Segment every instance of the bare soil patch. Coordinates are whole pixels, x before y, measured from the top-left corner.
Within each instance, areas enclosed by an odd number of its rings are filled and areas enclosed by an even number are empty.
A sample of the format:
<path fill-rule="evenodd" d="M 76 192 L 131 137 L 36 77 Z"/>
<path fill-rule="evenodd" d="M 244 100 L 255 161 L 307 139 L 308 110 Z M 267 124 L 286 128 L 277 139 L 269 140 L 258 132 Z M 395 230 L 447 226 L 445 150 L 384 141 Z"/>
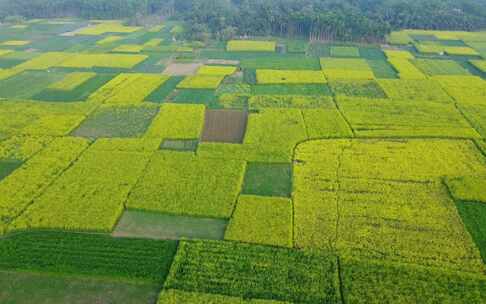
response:
<path fill-rule="evenodd" d="M 219 65 L 239 65 L 240 63 L 240 61 L 238 60 L 234 60 L 216 59 L 208 59 L 206 62 L 206 63 L 212 65 L 210 64 Z"/>
<path fill-rule="evenodd" d="M 245 134 L 248 118 L 248 114 L 246 111 L 236 110 L 206 110 L 205 123 L 202 138 L 202 142 L 212 142 L 235 143 L 242 143 Z"/>
<path fill-rule="evenodd" d="M 202 63 L 170 63 L 163 72 L 163 74 L 173 76 L 186 76 L 195 75 L 197 71 L 202 65 Z"/>

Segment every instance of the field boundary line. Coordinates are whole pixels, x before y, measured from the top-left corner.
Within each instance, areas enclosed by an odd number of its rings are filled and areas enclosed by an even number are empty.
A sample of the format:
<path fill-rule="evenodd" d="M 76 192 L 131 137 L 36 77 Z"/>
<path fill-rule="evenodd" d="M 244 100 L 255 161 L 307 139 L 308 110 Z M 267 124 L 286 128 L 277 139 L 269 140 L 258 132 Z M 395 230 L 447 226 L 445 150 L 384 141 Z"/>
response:
<path fill-rule="evenodd" d="M 338 287 L 339 292 L 342 304 L 346 304 L 344 294 L 344 285 L 342 273 L 341 259 L 339 255 L 336 255 L 338 281 L 339 286 Z"/>
<path fill-rule="evenodd" d="M 356 133 L 350 122 L 346 116 L 344 114 L 341 108 L 340 108 L 335 96 L 333 92 L 332 99 L 333 103 L 339 114 L 343 119 L 346 123 L 348 127 L 352 134 L 352 138 L 356 138 Z"/>

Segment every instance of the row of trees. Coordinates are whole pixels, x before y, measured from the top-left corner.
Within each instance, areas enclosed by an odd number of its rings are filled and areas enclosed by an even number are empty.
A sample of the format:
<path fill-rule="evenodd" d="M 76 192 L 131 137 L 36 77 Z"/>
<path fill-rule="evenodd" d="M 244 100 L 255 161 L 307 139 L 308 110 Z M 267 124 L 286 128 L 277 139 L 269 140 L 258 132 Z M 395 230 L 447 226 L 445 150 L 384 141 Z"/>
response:
<path fill-rule="evenodd" d="M 71 16 L 87 18 L 128 18 L 137 15 L 152 15 L 156 14 L 181 19 L 187 23 L 188 35 L 196 39 L 205 39 L 210 36 L 220 39 L 226 39 L 236 35 L 277 35 L 295 37 L 303 37 L 313 40 L 333 40 L 380 41 L 390 30 L 408 28 L 454 30 L 475 30 L 486 28 L 486 0 L 302 0 L 14 0 L 0 0 L 0 18 L 12 15 L 21 15 L 29 18 Z"/>

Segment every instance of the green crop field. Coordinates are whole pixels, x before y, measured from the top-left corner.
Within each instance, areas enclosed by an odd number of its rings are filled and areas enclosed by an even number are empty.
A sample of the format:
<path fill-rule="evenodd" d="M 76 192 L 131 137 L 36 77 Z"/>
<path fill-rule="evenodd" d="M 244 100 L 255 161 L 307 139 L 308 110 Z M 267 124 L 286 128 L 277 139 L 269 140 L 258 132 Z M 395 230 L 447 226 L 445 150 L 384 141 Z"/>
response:
<path fill-rule="evenodd" d="M 385 40 L 336 41 L 327 31 L 328 14 L 315 15 L 326 29 L 322 36 L 299 36 L 307 27 L 286 28 L 275 18 L 267 21 L 275 31 L 295 31 L 295 39 L 262 30 L 256 36 L 227 26 L 214 37 L 187 33 L 205 27 L 204 22 L 191 24 L 166 18 L 148 18 L 142 23 L 137 14 L 132 20 L 88 20 L 72 18 L 13 20 L 12 15 L 0 24 L 0 303 L 254 304 L 420 304 L 424 303 L 486 304 L 486 32 L 406 30 L 391 32 Z M 231 19 L 219 18 L 215 23 L 225 24 Z M 300 22 L 296 13 L 292 22 Z"/>

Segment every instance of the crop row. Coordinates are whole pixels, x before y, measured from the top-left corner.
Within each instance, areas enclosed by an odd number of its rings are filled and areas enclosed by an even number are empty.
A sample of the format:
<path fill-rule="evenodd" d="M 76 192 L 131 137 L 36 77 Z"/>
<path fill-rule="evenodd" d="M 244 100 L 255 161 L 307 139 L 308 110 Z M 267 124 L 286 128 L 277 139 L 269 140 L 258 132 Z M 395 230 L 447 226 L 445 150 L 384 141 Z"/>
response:
<path fill-rule="evenodd" d="M 478 251 L 465 229 L 447 190 L 440 181 L 441 176 L 485 175 L 484 161 L 474 145 L 466 140 L 462 142 L 438 140 L 434 141 L 414 140 L 389 141 L 385 140 L 327 140 L 303 143 L 297 147 L 294 171 L 294 204 L 295 246 L 306 248 L 336 249 L 345 256 L 364 256 L 377 259 L 385 259 L 473 272 L 480 272 L 483 266 Z M 324 236 L 320 231 L 328 231 Z"/>
<path fill-rule="evenodd" d="M 158 303 L 235 303 L 262 304 L 295 303 L 369 303 L 375 301 L 383 302 L 410 303 L 420 302 L 424 299 L 434 302 L 449 303 L 459 303 L 465 300 L 469 303 L 480 303 L 484 298 L 485 287 L 486 282 L 483 275 L 463 273 L 444 269 L 352 257 L 341 257 L 338 264 L 335 256 L 325 251 L 318 254 L 302 251 L 229 242 L 183 242 L 182 241 Z"/>
<path fill-rule="evenodd" d="M 243 180 L 245 165 L 244 161 L 229 161 L 197 157 L 190 153 L 168 152 L 157 152 L 151 159 L 144 174 L 132 191 L 127 204 L 127 208 L 169 213 L 210 217 L 229 218 L 231 214 Z"/>
<path fill-rule="evenodd" d="M 65 172 L 38 198 L 34 199 L 33 204 L 19 217 L 10 225 L 9 230 L 19 230 L 37 228 L 108 232 L 112 230 L 124 209 L 124 204 L 130 191 L 137 181 L 149 160 L 149 155 L 140 153 L 111 152 L 95 151 L 88 150 L 80 157 L 76 163 Z"/>
<path fill-rule="evenodd" d="M 169 275 L 165 285 L 166 288 L 207 293 L 225 294 L 238 297 L 268 299 L 302 303 L 336 303 L 339 299 L 339 293 L 337 289 L 337 261 L 335 255 L 320 255 L 291 250 L 257 246 L 233 242 L 182 242 L 180 246 Z"/>
<path fill-rule="evenodd" d="M 391 102 L 385 99 L 379 99 L 348 97 L 338 97 L 337 102 L 343 114 L 347 119 L 354 130 L 356 135 L 360 137 L 400 137 L 405 138 L 426 136 L 431 137 L 464 138 L 479 138 L 480 136 L 453 104 L 447 104 L 441 103 L 405 101 L 395 100 Z"/>
<path fill-rule="evenodd" d="M 261 304 L 318 303 L 369 303 L 374 301 L 404 303 L 420 302 L 424 299 L 439 303 L 479 303 L 483 302 L 486 282 L 482 275 L 457 272 L 445 269 L 354 257 L 338 256 L 325 251 L 319 253 L 292 249 L 269 247 L 232 242 L 196 241 L 182 241 L 179 245 L 174 241 L 114 238 L 103 235 L 40 231 L 8 236 L 0 242 L 0 269 L 49 272 L 65 275 L 86 275 L 132 282 L 164 284 L 158 304 L 184 303 L 199 304 L 206 303 Z"/>
<path fill-rule="evenodd" d="M 39 231 L 11 235 L 0 241 L 0 269 L 10 270 L 38 271 L 62 274 L 79 275 L 91 275 L 131 281 L 137 281 L 155 283 L 162 283 L 167 275 L 174 255 L 176 251 L 177 243 L 173 241 L 158 241 L 154 240 L 114 238 L 104 235 L 58 232 Z"/>
<path fill-rule="evenodd" d="M 32 157 L 22 166 L 0 182 L 0 193 L 2 193 L 0 200 L 0 232 L 5 231 L 6 227 L 14 219 L 40 194 L 73 162 L 88 145 L 88 141 L 83 139 L 73 138 L 57 138 L 39 153 Z"/>

